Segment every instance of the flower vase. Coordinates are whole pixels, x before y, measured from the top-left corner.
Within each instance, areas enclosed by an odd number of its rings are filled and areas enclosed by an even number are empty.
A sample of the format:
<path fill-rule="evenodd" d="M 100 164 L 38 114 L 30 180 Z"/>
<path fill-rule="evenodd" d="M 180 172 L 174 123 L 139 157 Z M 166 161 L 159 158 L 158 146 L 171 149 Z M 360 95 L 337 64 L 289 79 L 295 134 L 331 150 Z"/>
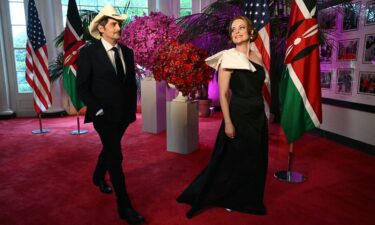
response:
<path fill-rule="evenodd" d="M 178 91 L 177 97 L 176 95 L 172 100 L 172 101 L 179 102 L 185 102 L 189 101 L 188 97 L 187 96 L 183 96 L 183 93 L 182 92 L 177 90 L 175 86 L 174 84 L 168 83 L 168 85 L 169 87 Z"/>
<path fill-rule="evenodd" d="M 182 92 L 178 91 L 178 95 L 173 99 L 173 101 L 178 102 L 185 102 L 189 101 L 188 97 L 187 96 L 183 96 Z"/>
<path fill-rule="evenodd" d="M 199 104 L 199 116 L 202 117 L 206 117 L 210 116 L 211 112 L 210 108 L 212 100 L 210 99 L 200 99 L 198 100 Z"/>
<path fill-rule="evenodd" d="M 145 132 L 156 133 L 160 133 L 166 129 L 166 82 L 162 81 L 157 81 L 152 77 L 142 79 L 141 84 L 141 94 L 142 116 L 142 130 Z"/>

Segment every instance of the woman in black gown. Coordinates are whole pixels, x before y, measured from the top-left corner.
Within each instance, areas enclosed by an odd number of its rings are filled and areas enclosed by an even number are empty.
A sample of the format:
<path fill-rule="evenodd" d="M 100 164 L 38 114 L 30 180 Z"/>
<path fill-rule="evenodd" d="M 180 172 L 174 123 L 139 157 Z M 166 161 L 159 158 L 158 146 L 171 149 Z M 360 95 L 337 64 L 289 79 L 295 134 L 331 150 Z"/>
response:
<path fill-rule="evenodd" d="M 220 207 L 242 212 L 263 215 L 266 211 L 263 200 L 268 161 L 268 136 L 267 119 L 265 115 L 262 91 L 265 78 L 265 74 L 260 54 L 250 50 L 250 45 L 257 37 L 257 33 L 252 23 L 248 18 L 240 16 L 233 19 L 230 24 L 230 37 L 236 47 L 232 49 L 223 51 L 207 59 L 207 63 L 219 71 L 219 80 L 220 100 L 223 116 L 223 120 L 218 133 L 212 156 L 208 165 L 195 179 L 177 199 L 178 202 L 190 204 L 192 208 L 187 212 L 186 217 L 191 218 L 199 211 L 208 207 Z"/>

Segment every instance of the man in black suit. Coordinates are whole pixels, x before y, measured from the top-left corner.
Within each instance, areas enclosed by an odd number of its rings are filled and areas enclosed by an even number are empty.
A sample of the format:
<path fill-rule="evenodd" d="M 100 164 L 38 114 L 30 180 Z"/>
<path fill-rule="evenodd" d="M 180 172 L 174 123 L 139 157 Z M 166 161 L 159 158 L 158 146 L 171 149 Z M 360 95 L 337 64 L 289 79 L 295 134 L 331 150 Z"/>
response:
<path fill-rule="evenodd" d="M 128 125 L 136 120 L 136 98 L 137 98 L 133 51 L 125 46 L 117 43 L 120 38 L 120 24 L 127 17 L 123 14 L 119 16 L 113 6 L 107 4 L 92 21 L 89 28 L 90 34 L 94 37 L 99 40 L 93 44 L 82 49 L 78 58 L 77 81 L 77 92 L 87 107 L 85 118 L 85 123 L 93 122 L 94 127 L 100 137 L 103 147 L 99 156 L 93 176 L 93 183 L 104 193 L 111 193 L 112 189 L 105 181 L 105 175 L 108 170 L 111 182 L 117 197 L 118 212 L 121 218 L 126 220 L 130 224 L 141 224 L 145 219 L 137 213 L 133 208 L 126 189 L 125 178 L 122 167 L 122 163 L 123 157 L 121 149 L 121 140 Z"/>

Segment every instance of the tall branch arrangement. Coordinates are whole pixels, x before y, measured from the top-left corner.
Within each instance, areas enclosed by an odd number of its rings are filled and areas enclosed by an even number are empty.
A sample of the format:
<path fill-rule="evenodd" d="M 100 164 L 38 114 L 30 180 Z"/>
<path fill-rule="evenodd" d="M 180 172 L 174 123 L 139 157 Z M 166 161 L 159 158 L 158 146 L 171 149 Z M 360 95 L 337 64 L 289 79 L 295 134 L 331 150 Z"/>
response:
<path fill-rule="evenodd" d="M 192 43 L 196 46 L 205 50 L 210 56 L 222 50 L 230 48 L 231 44 L 228 43 L 229 39 L 228 28 L 230 20 L 234 17 L 243 14 L 243 11 L 241 1 L 217 1 L 203 10 L 203 12 L 179 18 L 177 23 L 184 29 L 184 32 L 179 36 L 178 41 L 184 43 Z"/>

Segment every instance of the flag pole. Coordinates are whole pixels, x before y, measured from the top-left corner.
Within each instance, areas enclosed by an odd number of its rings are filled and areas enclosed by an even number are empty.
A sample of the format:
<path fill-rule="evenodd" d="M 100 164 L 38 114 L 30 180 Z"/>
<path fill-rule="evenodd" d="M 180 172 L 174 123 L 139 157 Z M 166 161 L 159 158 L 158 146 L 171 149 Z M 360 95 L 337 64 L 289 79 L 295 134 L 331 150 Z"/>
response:
<path fill-rule="evenodd" d="M 288 163 L 288 167 L 287 170 L 285 170 L 277 171 L 274 175 L 275 178 L 279 180 L 288 182 L 289 183 L 301 183 L 305 181 L 306 179 L 306 177 L 302 174 L 298 172 L 293 171 L 292 169 L 294 157 L 293 146 L 294 146 L 292 142 L 289 147 Z"/>
<path fill-rule="evenodd" d="M 73 135 L 77 135 L 84 134 L 88 133 L 88 130 L 81 130 L 80 128 L 80 124 L 79 113 L 77 110 L 77 118 L 76 116 L 77 122 L 77 130 L 75 130 L 71 131 L 72 136 Z"/>
<path fill-rule="evenodd" d="M 32 131 L 33 134 L 35 134 L 48 133 L 49 131 L 49 129 L 43 129 L 42 126 L 41 113 L 37 113 L 37 116 L 39 120 L 39 129 L 35 130 Z"/>

